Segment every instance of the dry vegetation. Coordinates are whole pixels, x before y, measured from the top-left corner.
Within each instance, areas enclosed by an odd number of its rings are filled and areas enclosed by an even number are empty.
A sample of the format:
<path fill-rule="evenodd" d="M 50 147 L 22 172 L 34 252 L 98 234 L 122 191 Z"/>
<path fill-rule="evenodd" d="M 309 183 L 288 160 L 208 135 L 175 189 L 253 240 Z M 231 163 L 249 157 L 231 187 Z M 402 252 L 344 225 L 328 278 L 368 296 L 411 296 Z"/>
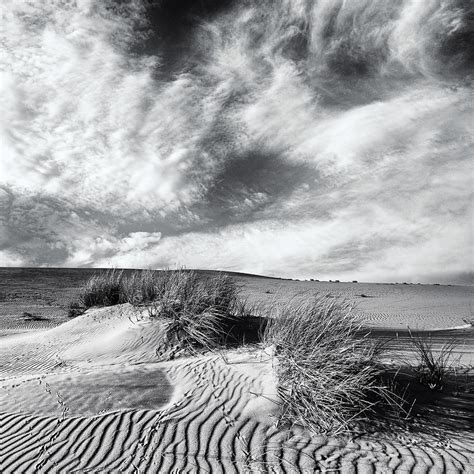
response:
<path fill-rule="evenodd" d="M 406 401 L 397 386 L 396 377 L 387 377 L 387 367 L 380 361 L 386 346 L 368 337 L 369 331 L 364 332 L 349 302 L 341 298 L 316 297 L 305 303 L 277 306 L 267 311 L 255 326 L 249 314 L 249 310 L 239 297 L 239 289 L 232 278 L 224 274 L 204 277 L 192 271 L 137 271 L 127 275 L 120 271 L 110 270 L 93 276 L 84 287 L 77 302 L 71 303 L 70 312 L 76 315 L 92 306 L 104 306 L 127 303 L 137 306 L 145 305 L 150 318 L 162 322 L 164 329 L 164 340 L 156 353 L 170 358 L 180 354 L 222 348 L 230 341 L 243 343 L 253 331 L 253 341 L 273 347 L 277 362 L 278 390 L 281 401 L 280 423 L 287 425 L 300 425 L 315 433 L 337 434 L 351 432 L 368 422 L 381 421 L 380 414 L 407 418 Z M 420 382 L 434 389 L 441 389 L 445 378 L 451 373 L 453 343 L 446 344 L 436 355 L 428 341 L 412 336 L 413 347 L 420 361 L 413 368 Z"/>
<path fill-rule="evenodd" d="M 453 351 L 456 346 L 456 340 L 450 340 L 443 344 L 439 351 L 434 350 L 432 341 L 423 338 L 418 335 L 413 335 L 410 331 L 411 340 L 413 347 L 418 359 L 418 364 L 415 368 L 415 372 L 420 383 L 428 387 L 432 390 L 441 390 L 455 370 L 458 361 L 454 358 Z"/>
<path fill-rule="evenodd" d="M 166 328 L 165 347 L 160 349 L 166 352 L 172 347 L 176 350 L 192 350 L 201 349 L 210 350 L 229 342 L 236 342 L 235 338 L 245 338 L 245 333 L 240 326 L 242 317 L 247 314 L 246 306 L 239 297 L 239 289 L 232 278 L 224 274 L 218 274 L 208 277 L 201 277 L 195 272 L 182 269 L 173 271 L 137 271 L 127 275 L 121 271 L 111 270 L 95 275 L 89 279 L 80 294 L 79 300 L 71 303 L 69 310 L 70 316 L 76 316 L 86 309 L 93 306 L 107 306 L 128 303 L 138 306 L 146 305 L 150 318 L 162 321 Z"/>
<path fill-rule="evenodd" d="M 127 302 L 126 283 L 123 272 L 114 269 L 99 273 L 91 277 L 87 282 L 80 294 L 78 304 L 85 309 L 96 306 L 108 306 L 115 305 Z"/>
<path fill-rule="evenodd" d="M 238 302 L 238 290 L 234 282 L 230 277 L 220 274 L 211 278 L 201 278 L 194 272 L 179 270 L 172 272 L 161 272 L 156 282 L 154 298 L 149 308 L 149 313 L 152 318 L 161 318 L 165 320 L 166 328 L 166 346 L 173 346 L 178 349 L 205 349 L 210 350 L 224 344 L 231 324 L 239 315 L 241 308 Z"/>
<path fill-rule="evenodd" d="M 376 409 L 383 405 L 399 411 L 402 401 L 382 380 L 384 368 L 380 361 L 380 357 L 384 350 L 384 346 L 360 335 L 361 326 L 353 314 L 351 305 L 343 300 L 318 297 L 308 303 L 280 309 L 267 328 L 264 338 L 266 343 L 274 346 L 278 362 L 277 369 L 279 393 L 282 401 L 282 410 L 281 421 L 287 424 L 299 424 L 314 432 L 334 434 L 351 431 L 360 423 L 367 420 L 376 413 Z"/>

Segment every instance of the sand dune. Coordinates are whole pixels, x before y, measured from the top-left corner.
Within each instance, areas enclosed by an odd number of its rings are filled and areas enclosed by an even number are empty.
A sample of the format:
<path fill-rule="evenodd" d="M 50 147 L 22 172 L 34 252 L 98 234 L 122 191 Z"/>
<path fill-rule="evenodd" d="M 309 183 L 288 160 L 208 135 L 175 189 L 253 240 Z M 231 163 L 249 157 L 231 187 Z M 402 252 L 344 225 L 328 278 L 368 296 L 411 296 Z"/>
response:
<path fill-rule="evenodd" d="M 139 311 L 128 304 L 117 307 L 90 310 L 85 314 L 53 329 L 2 338 L 1 357 L 0 471 L 4 473 L 65 472 L 312 472 L 338 469 L 342 472 L 469 472 L 474 462 L 474 439 L 466 433 L 444 433 L 444 439 L 435 434 L 428 440 L 417 439 L 408 433 L 397 437 L 361 437 L 355 440 L 311 436 L 302 430 L 277 428 L 274 420 L 279 408 L 271 353 L 260 348 L 242 348 L 227 352 L 225 357 L 218 354 L 160 362 L 156 352 L 162 337 L 162 328 L 158 322 L 150 320 L 145 310 Z"/>

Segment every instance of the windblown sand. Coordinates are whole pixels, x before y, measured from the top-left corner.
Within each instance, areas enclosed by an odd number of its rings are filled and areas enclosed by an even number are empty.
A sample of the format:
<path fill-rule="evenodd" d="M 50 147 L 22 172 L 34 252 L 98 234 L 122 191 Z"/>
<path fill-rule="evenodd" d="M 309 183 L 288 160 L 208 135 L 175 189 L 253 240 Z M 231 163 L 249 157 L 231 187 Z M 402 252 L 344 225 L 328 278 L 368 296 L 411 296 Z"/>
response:
<path fill-rule="evenodd" d="M 40 324 L 20 334 L 5 334 L 0 340 L 0 473 L 138 472 L 142 473 L 209 472 L 474 472 L 474 438 L 468 429 L 435 431 L 423 437 L 409 433 L 366 435 L 353 439 L 312 436 L 300 429 L 277 428 L 278 398 L 271 350 L 258 347 L 246 347 L 222 353 L 160 362 L 156 352 L 163 334 L 159 322 L 150 320 L 145 310 L 140 311 L 128 305 L 90 310 L 85 314 L 54 327 L 46 328 Z M 380 327 L 401 327 L 409 319 L 410 299 L 400 295 L 396 312 L 378 307 L 377 316 L 368 320 Z M 463 326 L 456 317 L 440 318 L 446 306 L 433 304 L 418 322 L 433 327 Z M 383 298 L 382 292 L 376 295 L 375 286 L 362 290 L 373 295 L 363 310 L 370 315 L 376 298 Z M 251 297 L 259 288 L 255 285 L 248 290 Z"/>

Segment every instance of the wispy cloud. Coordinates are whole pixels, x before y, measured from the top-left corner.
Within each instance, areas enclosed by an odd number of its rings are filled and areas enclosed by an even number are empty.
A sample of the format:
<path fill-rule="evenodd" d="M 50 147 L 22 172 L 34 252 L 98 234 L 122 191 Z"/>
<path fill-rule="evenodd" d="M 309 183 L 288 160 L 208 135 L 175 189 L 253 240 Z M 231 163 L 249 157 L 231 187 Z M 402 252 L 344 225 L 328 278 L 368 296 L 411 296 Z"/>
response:
<path fill-rule="evenodd" d="M 154 6 L 138 0 L 119 2 L 92 0 L 38 2 L 5 0 L 2 8 L 0 64 L 0 187 L 0 265 L 170 266 L 175 264 L 303 277 L 424 280 L 467 274 L 471 269 L 472 167 L 468 160 L 472 151 L 468 37 L 467 2 L 363 0 L 359 2 L 291 0 L 253 2 L 187 3 L 158 2 Z"/>

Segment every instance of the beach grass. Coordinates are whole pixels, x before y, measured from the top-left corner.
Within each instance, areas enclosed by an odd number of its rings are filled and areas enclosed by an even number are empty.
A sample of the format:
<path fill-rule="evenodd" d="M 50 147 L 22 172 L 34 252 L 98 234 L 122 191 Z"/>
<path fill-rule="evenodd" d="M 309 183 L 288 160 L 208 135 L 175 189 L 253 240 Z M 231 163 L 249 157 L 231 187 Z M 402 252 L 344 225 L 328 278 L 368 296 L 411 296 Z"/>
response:
<path fill-rule="evenodd" d="M 442 390 L 450 377 L 455 371 L 455 366 L 457 361 L 453 353 L 456 346 L 456 340 L 448 340 L 436 351 L 431 340 L 424 338 L 410 332 L 410 338 L 413 348 L 418 360 L 414 367 L 417 378 L 420 383 L 428 387 L 432 390 Z"/>
<path fill-rule="evenodd" d="M 127 296 L 125 292 L 125 281 L 124 272 L 121 270 L 110 269 L 96 274 L 89 278 L 80 293 L 78 302 L 85 309 L 96 306 L 111 306 L 127 302 Z"/>
<path fill-rule="evenodd" d="M 212 277 L 200 277 L 196 272 L 190 271 L 179 270 L 170 272 L 162 272 L 160 279 L 159 294 L 149 307 L 149 313 L 152 318 L 159 318 L 166 323 L 166 347 L 174 346 L 180 349 L 202 349 L 211 350 L 224 344 L 236 320 L 243 314 L 244 310 L 239 298 L 239 290 L 233 279 L 222 273 Z"/>
<path fill-rule="evenodd" d="M 125 303 L 130 303 L 136 306 L 146 306 L 151 319 L 160 319 L 166 325 L 165 347 L 211 349 L 221 345 L 228 341 L 233 342 L 237 339 L 253 338 L 239 326 L 239 320 L 249 316 L 249 309 L 243 300 L 239 298 L 239 288 L 231 277 L 221 273 L 211 276 L 203 276 L 193 271 L 180 269 L 163 271 L 141 270 L 126 274 L 122 271 L 110 270 L 93 275 L 87 282 L 80 293 L 79 300 L 71 303 L 69 313 L 72 317 L 80 314 L 81 308 L 86 309 L 93 306 L 108 306 Z"/>
<path fill-rule="evenodd" d="M 383 380 L 384 366 L 379 362 L 384 349 L 383 344 L 372 341 L 361 332 L 361 326 L 354 314 L 352 306 L 346 301 L 338 298 L 316 297 L 309 302 L 295 306 L 286 306 L 279 308 L 276 315 L 269 321 L 264 336 L 265 343 L 274 347 L 277 363 L 278 390 L 281 400 L 280 422 L 284 424 L 299 425 L 315 433 L 334 434 L 348 433 L 363 422 L 368 422 L 380 407 L 400 408 L 402 404 L 400 399 Z"/>

